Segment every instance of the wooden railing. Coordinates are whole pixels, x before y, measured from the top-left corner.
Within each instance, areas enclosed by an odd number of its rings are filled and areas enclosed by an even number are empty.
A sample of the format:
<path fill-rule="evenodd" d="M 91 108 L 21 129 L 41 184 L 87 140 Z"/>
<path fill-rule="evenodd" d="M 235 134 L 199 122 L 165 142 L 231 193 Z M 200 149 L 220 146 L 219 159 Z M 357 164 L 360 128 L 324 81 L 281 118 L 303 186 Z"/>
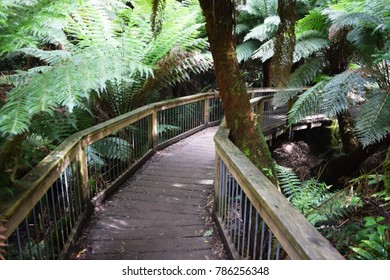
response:
<path fill-rule="evenodd" d="M 204 93 L 178 99 L 151 104 L 72 135 L 43 160 L 20 181 L 20 187 L 23 191 L 11 201 L 1 202 L 0 211 L 0 221 L 5 220 L 8 259 L 53 259 L 64 258 L 70 245 L 78 234 L 91 208 L 102 200 L 114 190 L 153 154 L 158 150 L 208 126 L 219 123 L 223 115 L 221 103 L 214 93 Z"/>
<path fill-rule="evenodd" d="M 229 139 L 229 131 L 223 121 L 214 138 L 216 146 L 216 163 L 214 184 L 215 188 L 215 214 L 234 259 L 344 259 L 337 250 L 308 222 L 304 216 L 295 210 L 278 189 L 268 179 Z M 280 115 L 281 108 L 273 108 L 264 106 L 270 101 L 270 97 L 266 94 L 251 100 L 256 112 L 259 122 L 266 129 L 264 121 L 266 117 Z M 267 90 L 260 90 L 261 94 Z M 269 112 L 273 110 L 280 112 Z"/>

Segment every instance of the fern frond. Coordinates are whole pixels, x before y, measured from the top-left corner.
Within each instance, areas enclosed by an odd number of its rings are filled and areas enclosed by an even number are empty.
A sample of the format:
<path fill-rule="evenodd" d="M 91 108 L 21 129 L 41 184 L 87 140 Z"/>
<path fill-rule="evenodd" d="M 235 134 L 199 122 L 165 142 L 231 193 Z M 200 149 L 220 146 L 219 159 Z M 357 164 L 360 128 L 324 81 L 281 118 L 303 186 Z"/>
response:
<path fill-rule="evenodd" d="M 310 38 L 297 42 L 294 51 L 294 62 L 296 62 L 302 59 L 302 58 L 306 58 L 315 53 L 319 51 L 328 47 L 329 47 L 329 40 L 321 38 Z"/>
<path fill-rule="evenodd" d="M 328 19 L 326 15 L 322 14 L 320 10 L 319 9 L 315 9 L 308 12 L 310 13 L 304 17 L 297 22 L 296 31 L 297 38 L 298 37 L 302 36 L 302 32 L 303 33 L 310 30 L 319 32 L 320 35 L 321 33 L 321 37 L 323 37 L 327 35 L 330 24 Z"/>
<path fill-rule="evenodd" d="M 252 59 L 256 59 L 257 58 L 261 59 L 263 62 L 273 57 L 274 53 L 274 51 L 275 39 L 273 38 L 268 41 L 260 46 L 254 53 L 252 56 Z"/>
<path fill-rule="evenodd" d="M 348 187 L 339 191 L 335 193 L 327 193 L 306 215 L 308 220 L 313 224 L 322 223 L 329 223 L 340 219 L 348 216 L 355 211 L 357 208 L 362 206 L 362 201 L 359 197 L 355 195 L 353 188 Z"/>
<path fill-rule="evenodd" d="M 355 124 L 354 130 L 355 134 L 364 147 L 376 142 L 379 142 L 383 139 L 390 134 L 390 92 L 382 91 L 378 90 L 373 92 L 366 103 L 362 105 Z"/>
<path fill-rule="evenodd" d="M 260 43 L 258 41 L 254 40 L 249 40 L 245 42 L 244 42 L 241 44 L 237 45 L 236 51 L 237 55 L 238 62 L 246 61 L 250 59 L 255 51 L 260 47 Z"/>
<path fill-rule="evenodd" d="M 323 112 L 329 116 L 335 116 L 341 113 L 346 111 L 352 105 L 356 105 L 359 101 L 364 100 L 366 90 L 369 85 L 369 80 L 363 77 L 360 69 L 356 70 L 352 70 L 346 71 L 333 77 L 328 81 L 327 85 L 323 88 L 324 96 L 321 106 Z"/>
<path fill-rule="evenodd" d="M 0 112 L 0 132 L 8 134 L 20 134 L 28 130 L 28 125 L 30 121 L 30 117 L 28 109 L 29 104 L 26 97 L 19 91 L 15 91 L 9 94 L 15 98 L 15 102 L 7 102 L 1 107 Z"/>
<path fill-rule="evenodd" d="M 275 167 L 279 184 L 280 189 L 281 187 L 282 193 L 291 201 L 295 199 L 293 198 L 299 197 L 299 196 L 301 189 L 301 182 L 299 176 L 294 173 L 290 168 L 284 167 L 276 164 Z"/>
<path fill-rule="evenodd" d="M 323 90 L 327 83 L 326 81 L 321 81 L 315 85 L 299 96 L 298 100 L 294 104 L 288 114 L 288 124 L 291 125 L 298 122 L 302 119 L 306 117 L 314 114 L 318 112 L 318 107 L 319 109 L 322 102 L 323 96 L 325 92 Z"/>
<path fill-rule="evenodd" d="M 309 85 L 313 80 L 320 72 L 323 66 L 323 61 L 320 59 L 313 59 L 311 60 L 306 62 L 293 72 L 290 78 L 289 86 L 292 87 L 299 87 Z"/>
<path fill-rule="evenodd" d="M 71 59 L 71 53 L 67 51 L 63 50 L 58 50 L 46 51 L 34 48 L 21 48 L 23 49 L 19 49 L 17 53 L 21 53 L 32 56 L 38 58 L 44 62 L 45 62 L 50 65 L 56 65 L 62 62 L 67 59 Z"/>
<path fill-rule="evenodd" d="M 243 23 L 239 23 L 235 26 L 235 30 L 236 34 L 240 34 L 248 31 L 252 28 L 247 24 Z"/>
<path fill-rule="evenodd" d="M 271 39 L 275 34 L 278 28 L 278 25 L 271 23 L 273 24 L 268 23 L 264 23 L 257 26 L 250 30 L 250 32 L 246 34 L 245 38 L 244 36 L 244 41 L 251 40 L 249 39 L 254 39 L 258 40 L 262 42 Z"/>

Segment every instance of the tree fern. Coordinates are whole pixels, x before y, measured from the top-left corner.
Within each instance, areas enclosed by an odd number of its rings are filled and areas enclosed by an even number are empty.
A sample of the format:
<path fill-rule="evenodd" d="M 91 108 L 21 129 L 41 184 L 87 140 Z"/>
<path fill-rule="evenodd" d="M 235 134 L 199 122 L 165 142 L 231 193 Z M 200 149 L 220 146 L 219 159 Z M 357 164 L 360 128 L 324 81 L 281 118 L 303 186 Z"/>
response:
<path fill-rule="evenodd" d="M 313 114 L 317 113 L 323 98 L 323 88 L 327 85 L 326 81 L 321 81 L 314 86 L 309 89 L 299 96 L 298 100 L 296 101 L 291 109 L 288 114 L 288 121 L 289 125 L 299 122 L 302 119 Z"/>
<path fill-rule="evenodd" d="M 320 59 L 313 59 L 305 63 L 292 73 L 289 83 L 289 87 L 302 87 L 310 84 L 313 80 L 320 72 L 323 66 L 323 61 Z M 282 91 L 276 93 L 273 98 L 272 104 L 277 107 L 286 105 L 290 101 L 301 92 L 299 91 Z"/>
<path fill-rule="evenodd" d="M 19 72 L 8 79 L 1 79 L 6 83 L 10 81 L 17 86 L 8 94 L 6 103 L 0 110 L 0 114 L 4 117 L 0 118 L 0 131 L 13 134 L 19 133 L 28 130 L 29 120 L 32 116 L 42 111 L 50 111 L 56 106 L 65 106 L 71 111 L 76 107 L 84 107 L 85 102 L 89 97 L 91 91 L 100 91 L 105 88 L 106 82 L 120 77 L 125 74 L 138 73 L 142 75 L 150 75 L 151 69 L 135 58 L 120 56 L 118 51 L 120 47 L 125 48 L 116 32 L 121 29 L 119 23 L 112 18 L 113 14 L 109 11 L 113 8 L 91 0 L 84 3 L 77 3 L 76 8 L 66 15 L 67 24 L 64 28 L 72 40 L 64 43 L 67 51 L 56 50 L 52 51 L 25 48 L 18 51 L 39 58 L 44 63 L 48 64 L 52 67 L 46 66 Z M 12 123 L 7 122 L 12 116 Z M 19 96 L 24 96 L 20 101 Z"/>
<path fill-rule="evenodd" d="M 329 41 L 326 39 L 309 37 L 311 38 L 307 38 L 303 39 L 297 41 L 294 51 L 294 62 L 297 62 L 303 58 L 306 58 L 315 53 L 329 46 Z"/>
<path fill-rule="evenodd" d="M 270 16 L 266 18 L 265 18 L 263 23 L 253 28 L 245 35 L 244 40 L 245 41 L 249 40 L 250 39 L 256 39 L 262 42 L 263 41 L 271 39 L 275 34 L 278 28 L 278 26 L 280 22 L 280 20 L 278 16 Z"/>
<path fill-rule="evenodd" d="M 252 58 L 253 59 L 259 58 L 263 62 L 273 57 L 274 53 L 274 48 L 275 40 L 274 38 L 270 40 L 263 44 L 253 53 Z"/>
<path fill-rule="evenodd" d="M 323 90 L 324 96 L 321 106 L 322 110 L 329 116 L 335 116 L 348 110 L 351 106 L 355 106 L 365 100 L 365 93 L 368 86 L 370 86 L 370 80 L 361 76 L 365 73 L 358 70 L 355 71 L 351 70 L 342 73 L 331 78 Z"/>
<path fill-rule="evenodd" d="M 259 42 L 256 40 L 250 40 L 243 42 L 244 43 L 238 45 L 236 49 L 237 57 L 238 61 L 240 62 L 249 60 L 252 56 L 252 55 L 260 46 L 260 42 Z"/>
<path fill-rule="evenodd" d="M 360 142 L 365 146 L 367 146 L 375 142 L 380 142 L 384 138 L 390 134 L 390 92 L 386 91 L 377 90 L 372 92 L 370 97 L 368 101 L 364 104 L 362 106 L 356 120 L 355 129 L 355 133 Z"/>

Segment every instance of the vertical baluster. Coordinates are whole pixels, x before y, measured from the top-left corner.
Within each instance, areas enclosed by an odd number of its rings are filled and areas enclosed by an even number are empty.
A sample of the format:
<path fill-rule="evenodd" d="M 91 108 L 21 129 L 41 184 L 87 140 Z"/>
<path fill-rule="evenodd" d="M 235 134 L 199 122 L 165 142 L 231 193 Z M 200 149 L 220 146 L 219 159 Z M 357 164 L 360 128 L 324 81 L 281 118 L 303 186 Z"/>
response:
<path fill-rule="evenodd" d="M 61 214 L 61 211 L 59 210 L 58 212 L 56 211 L 56 207 L 60 208 L 59 204 L 56 204 L 54 196 L 54 186 L 57 191 L 56 195 L 58 199 L 58 188 L 57 190 L 58 185 L 58 181 L 56 181 L 56 182 L 52 188 L 51 196 L 53 211 L 54 224 L 54 228 L 56 236 L 55 236 L 57 240 L 57 254 L 59 254 L 60 250 L 60 232 L 59 234 L 58 229 L 57 212 L 58 213 L 60 217 Z M 64 239 L 63 234 L 61 217 L 60 219 L 60 227 L 62 239 L 63 237 Z"/>
<path fill-rule="evenodd" d="M 222 204 L 223 192 L 223 188 L 224 168 L 224 163 L 222 159 L 220 157 L 219 164 L 220 162 L 219 171 L 219 189 L 218 206 L 218 216 L 221 217 L 222 213 Z"/>
<path fill-rule="evenodd" d="M 51 257 L 54 259 L 55 254 L 54 249 L 53 233 L 53 229 L 51 225 L 52 221 L 50 212 L 49 199 L 48 192 L 45 193 L 46 202 L 46 206 L 48 218 L 48 225 L 49 237 L 49 241 L 51 252 Z M 55 231 L 55 226 L 54 229 Z"/>
<path fill-rule="evenodd" d="M 280 252 L 281 246 L 279 241 L 277 241 L 276 256 L 276 258 L 274 259 L 279 260 L 280 258 Z"/>
<path fill-rule="evenodd" d="M 231 201 L 231 193 L 232 177 L 230 177 L 227 184 L 227 190 L 226 195 L 227 193 L 227 199 L 226 216 L 226 227 L 228 235 L 230 236 L 230 231 L 231 223 L 230 219 L 231 213 L 231 209 L 230 205 Z"/>
<path fill-rule="evenodd" d="M 58 217 L 60 224 L 61 230 L 61 234 L 62 240 L 61 240 L 58 253 L 60 252 L 63 244 L 64 244 L 66 235 L 65 231 L 65 227 L 63 224 L 63 218 L 62 218 L 65 214 L 66 213 L 62 214 L 61 203 L 60 192 L 59 188 L 58 183 L 56 183 L 57 187 L 57 195 L 56 193 L 57 198 L 58 212 Z"/>
<path fill-rule="evenodd" d="M 42 232 L 42 239 L 44 243 L 45 249 L 46 259 L 50 259 L 49 247 L 48 242 L 50 245 L 49 240 L 46 240 L 46 229 L 48 229 L 48 226 L 46 227 L 44 219 L 45 219 L 42 202 L 43 197 L 39 202 L 39 206 L 40 218 L 41 224 L 40 224 Z M 49 232 L 50 234 L 50 231 Z"/>
<path fill-rule="evenodd" d="M 228 186 L 230 178 L 230 176 L 229 171 L 225 164 L 225 176 L 224 193 L 224 200 L 223 204 L 224 204 L 223 213 L 225 225 L 226 228 L 227 208 L 228 190 Z"/>
<path fill-rule="evenodd" d="M 238 207 L 238 192 L 239 186 L 237 181 L 235 181 L 235 196 L 234 203 L 235 201 L 234 214 L 234 230 L 233 243 L 235 246 L 236 248 L 237 240 L 237 233 L 240 220 Z M 238 218 L 238 222 L 237 220 Z"/>
<path fill-rule="evenodd" d="M 245 242 L 246 234 L 247 218 L 246 220 L 247 214 L 247 200 L 248 200 L 246 196 L 245 197 L 244 214 L 243 230 L 242 247 L 241 255 L 242 259 L 244 256 Z"/>
<path fill-rule="evenodd" d="M 252 211 L 253 207 L 251 202 L 249 200 L 249 214 L 248 231 L 248 236 L 247 253 L 247 259 L 251 258 L 250 257 L 250 247 L 252 224 Z"/>
<path fill-rule="evenodd" d="M 40 259 L 41 259 L 40 244 L 38 228 L 37 220 L 36 218 L 35 207 L 33 207 L 32 210 L 33 224 L 35 235 L 35 244 L 37 254 L 37 258 Z"/>
<path fill-rule="evenodd" d="M 64 183 L 61 185 L 63 198 L 64 208 L 64 214 L 66 219 L 67 231 L 67 237 L 70 232 L 72 227 L 72 224 L 70 214 L 70 209 L 68 193 L 69 189 L 68 185 L 67 170 L 66 168 L 63 173 L 64 179 Z M 64 187 L 65 184 L 65 189 Z"/>
<path fill-rule="evenodd" d="M 24 259 L 23 256 L 23 249 L 21 243 L 21 239 L 19 231 L 19 225 L 16 229 L 17 246 L 18 248 L 17 247 L 18 253 L 18 258 L 19 260 L 23 260 Z"/>
<path fill-rule="evenodd" d="M 260 251 L 260 258 L 258 259 L 262 260 L 263 258 L 264 245 L 265 235 L 265 224 L 264 220 L 262 220 L 261 225 L 261 234 Z"/>
<path fill-rule="evenodd" d="M 253 256 L 253 260 L 257 259 L 256 258 L 257 241 L 258 233 L 258 219 L 259 215 L 257 211 L 256 210 L 255 219 L 255 224 L 254 241 Z"/>
<path fill-rule="evenodd" d="M 27 247 L 28 245 L 29 258 L 30 260 L 33 259 L 33 254 L 31 246 L 31 242 L 30 235 L 29 226 L 28 217 L 26 217 L 25 220 L 25 225 L 27 237 Z"/>
<path fill-rule="evenodd" d="M 267 260 L 271 260 L 272 246 L 272 241 L 273 235 L 271 230 L 269 229 L 268 228 L 269 236 L 268 245 L 268 249 Z"/>
<path fill-rule="evenodd" d="M 237 238 L 238 240 L 237 251 L 240 252 L 240 246 L 241 236 L 243 233 L 243 229 L 242 225 L 243 219 L 243 191 L 241 187 L 240 188 L 240 202 L 239 219 L 239 226 L 238 231 L 239 229 L 239 234 Z M 241 245 L 242 247 L 242 244 Z"/>

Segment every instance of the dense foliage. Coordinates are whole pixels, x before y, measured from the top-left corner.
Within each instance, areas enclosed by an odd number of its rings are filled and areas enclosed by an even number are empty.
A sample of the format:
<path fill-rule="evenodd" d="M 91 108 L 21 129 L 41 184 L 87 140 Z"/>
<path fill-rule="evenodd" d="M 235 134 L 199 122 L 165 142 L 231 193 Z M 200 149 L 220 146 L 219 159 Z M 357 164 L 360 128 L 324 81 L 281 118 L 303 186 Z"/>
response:
<path fill-rule="evenodd" d="M 198 74 L 207 70 L 211 65 L 211 61 L 205 50 L 208 43 L 199 36 L 203 25 L 200 15 L 200 9 L 195 1 L 169 1 L 165 6 L 157 28 L 152 29 L 151 14 L 154 4 L 150 1 L 133 1 L 129 2 L 113 0 L 105 1 L 82 0 L 78 1 L 41 1 L 3 1 L 0 10 L 0 59 L 2 63 L 0 81 L 5 95 L 0 102 L 0 144 L 2 148 L 0 155 L 1 183 L 2 187 L 16 180 L 54 147 L 74 132 L 123 113 L 142 105 L 146 102 L 150 93 L 163 87 L 168 87 L 189 79 L 191 73 Z"/>

